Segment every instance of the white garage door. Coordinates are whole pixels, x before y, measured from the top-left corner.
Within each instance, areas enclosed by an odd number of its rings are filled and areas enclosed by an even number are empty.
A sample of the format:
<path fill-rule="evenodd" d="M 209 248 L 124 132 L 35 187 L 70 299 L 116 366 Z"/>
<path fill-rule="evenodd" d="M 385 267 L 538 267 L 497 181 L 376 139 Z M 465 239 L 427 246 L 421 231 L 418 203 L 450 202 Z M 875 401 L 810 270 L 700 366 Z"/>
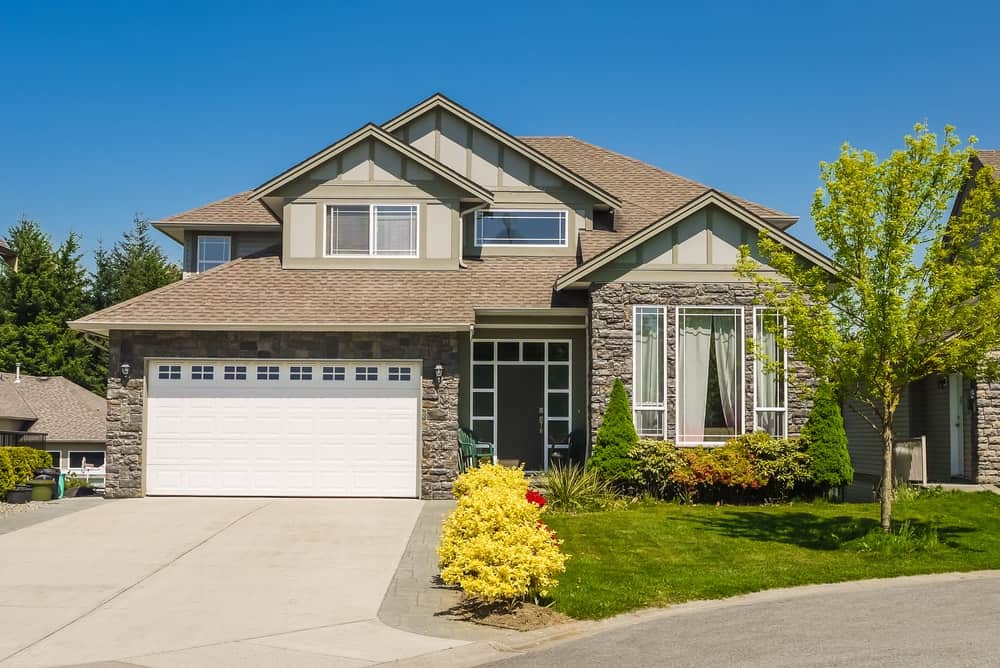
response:
<path fill-rule="evenodd" d="M 150 495 L 315 496 L 417 496 L 418 470 L 418 415 L 420 408 L 420 362 L 221 360 L 153 360 L 147 369 L 146 490 Z"/>

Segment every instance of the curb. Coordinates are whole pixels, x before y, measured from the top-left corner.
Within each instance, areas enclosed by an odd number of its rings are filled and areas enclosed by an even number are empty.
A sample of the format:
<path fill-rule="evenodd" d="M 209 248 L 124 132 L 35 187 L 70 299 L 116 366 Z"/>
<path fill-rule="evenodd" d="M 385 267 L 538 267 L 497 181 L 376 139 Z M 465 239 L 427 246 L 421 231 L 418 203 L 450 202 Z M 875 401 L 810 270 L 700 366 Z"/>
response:
<path fill-rule="evenodd" d="M 756 604 L 789 600 L 822 594 L 832 595 L 862 591 L 973 580 L 1000 579 L 1000 570 L 954 572 L 861 580 L 774 589 L 722 599 L 693 601 L 663 608 L 648 608 L 596 621 L 578 621 L 523 633 L 508 641 L 481 641 L 441 651 L 388 663 L 383 665 L 420 667 L 442 666 L 452 668 L 474 666 L 510 658 L 525 653 L 549 648 L 570 641 L 655 620 L 713 610 L 749 606 Z"/>

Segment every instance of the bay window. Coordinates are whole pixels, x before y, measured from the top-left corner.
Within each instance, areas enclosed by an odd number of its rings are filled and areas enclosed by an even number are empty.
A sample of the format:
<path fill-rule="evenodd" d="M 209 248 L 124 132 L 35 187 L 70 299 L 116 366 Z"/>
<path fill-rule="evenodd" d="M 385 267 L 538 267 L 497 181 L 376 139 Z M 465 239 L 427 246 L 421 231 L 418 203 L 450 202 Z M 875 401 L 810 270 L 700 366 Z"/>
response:
<path fill-rule="evenodd" d="M 387 205 L 383 204 L 359 205 L 330 205 L 327 210 L 325 252 L 329 256 L 417 257 L 418 239 L 418 205 Z"/>
<path fill-rule="evenodd" d="M 754 430 L 760 429 L 776 437 L 783 438 L 787 435 L 787 402 L 786 355 L 779 340 L 784 336 L 785 324 L 784 318 L 773 309 L 757 308 L 754 312 L 754 330 L 755 334 L 754 361 Z"/>
<path fill-rule="evenodd" d="M 664 388 L 665 316 L 663 307 L 647 306 L 636 306 L 634 310 L 633 327 L 634 353 L 633 385 L 634 422 L 638 434 L 645 437 L 664 438 Z"/>
<path fill-rule="evenodd" d="M 742 432 L 743 394 L 743 308 L 678 307 L 677 312 L 677 443 L 690 445 L 701 444 L 720 444 Z"/>

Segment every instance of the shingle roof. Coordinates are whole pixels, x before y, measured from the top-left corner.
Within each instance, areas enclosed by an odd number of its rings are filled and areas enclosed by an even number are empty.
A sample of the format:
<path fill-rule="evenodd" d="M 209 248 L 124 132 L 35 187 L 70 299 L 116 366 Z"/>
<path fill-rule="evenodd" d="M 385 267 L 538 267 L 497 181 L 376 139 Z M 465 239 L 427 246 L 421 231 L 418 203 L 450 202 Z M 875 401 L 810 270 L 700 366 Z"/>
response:
<path fill-rule="evenodd" d="M 584 258 L 588 258 L 662 218 L 667 214 L 708 191 L 710 187 L 664 170 L 644 162 L 572 137 L 519 137 L 522 141 L 618 196 L 623 202 L 623 207 L 615 215 L 615 235 L 584 233 Z M 736 196 L 723 193 L 762 218 L 793 221 L 795 217 Z"/>
<path fill-rule="evenodd" d="M 1000 150 L 996 149 L 977 149 L 977 153 L 980 160 L 983 164 L 993 167 L 996 176 L 1000 177 Z"/>
<path fill-rule="evenodd" d="M 159 223 L 183 222 L 200 223 L 227 223 L 247 225 L 277 226 L 281 224 L 260 201 L 250 201 L 249 197 L 252 191 L 247 190 L 193 209 L 161 219 Z"/>
<path fill-rule="evenodd" d="M 106 400 L 67 379 L 59 376 L 47 377 L 21 375 L 19 384 L 15 382 L 15 374 L 3 372 L 0 376 L 0 413 L 8 413 L 12 407 L 7 402 L 10 397 L 16 397 L 20 404 L 30 410 L 31 416 L 10 415 L 15 419 L 34 420 L 27 431 L 47 434 L 47 440 L 64 442 L 77 441 L 105 442 L 106 438 Z"/>
<path fill-rule="evenodd" d="M 273 248 L 256 255 L 236 260 L 183 281 L 179 281 L 75 321 L 75 327 L 96 330 L 139 324 L 192 328 L 248 323 L 264 328 L 357 327 L 400 324 L 423 328 L 460 329 L 474 322 L 475 308 L 542 308 L 561 305 L 582 305 L 578 296 L 553 293 L 554 279 L 577 265 L 573 257 L 501 257 L 466 261 L 468 269 L 442 270 L 356 270 L 350 269 L 282 270 L 278 248 Z"/>
<path fill-rule="evenodd" d="M 4 239 L 0 238 L 0 258 L 13 258 L 15 255 L 14 251 L 13 251 Z"/>

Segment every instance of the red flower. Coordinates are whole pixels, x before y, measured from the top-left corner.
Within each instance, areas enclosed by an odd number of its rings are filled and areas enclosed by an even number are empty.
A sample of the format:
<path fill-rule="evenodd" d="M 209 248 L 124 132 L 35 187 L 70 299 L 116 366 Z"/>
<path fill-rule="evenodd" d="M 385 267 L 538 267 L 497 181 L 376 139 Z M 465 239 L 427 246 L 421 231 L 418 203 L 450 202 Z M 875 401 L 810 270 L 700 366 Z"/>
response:
<path fill-rule="evenodd" d="M 526 497 L 525 497 L 527 501 L 534 504 L 540 508 L 544 507 L 546 504 L 546 500 L 544 496 L 540 493 L 534 490 L 529 489 L 526 493 Z"/>

